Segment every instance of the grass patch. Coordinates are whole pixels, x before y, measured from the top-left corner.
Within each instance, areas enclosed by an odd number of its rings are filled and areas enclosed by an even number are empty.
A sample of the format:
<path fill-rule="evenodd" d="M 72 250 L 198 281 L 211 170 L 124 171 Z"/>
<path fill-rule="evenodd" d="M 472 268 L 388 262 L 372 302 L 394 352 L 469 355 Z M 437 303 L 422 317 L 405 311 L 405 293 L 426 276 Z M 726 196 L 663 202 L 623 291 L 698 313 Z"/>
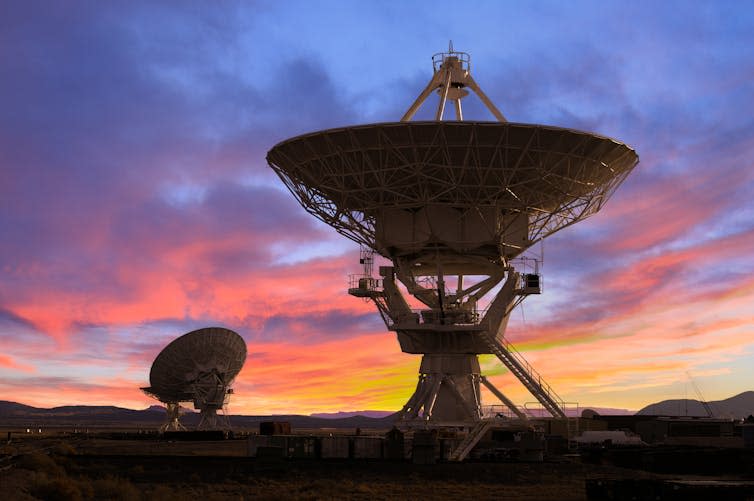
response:
<path fill-rule="evenodd" d="M 109 476 L 104 478 L 92 480 L 91 484 L 94 494 L 97 499 L 105 499 L 115 501 L 137 501 L 141 499 L 141 494 L 134 484 L 127 480 L 119 477 L 113 477 Z"/>
<path fill-rule="evenodd" d="M 89 495 L 87 488 L 83 490 L 77 481 L 65 476 L 51 478 L 44 474 L 39 474 L 30 482 L 29 493 L 35 497 L 45 501 L 83 501 L 85 497 L 84 490 Z"/>
<path fill-rule="evenodd" d="M 19 459 L 17 466 L 20 468 L 40 473 L 43 473 L 51 477 L 57 477 L 66 475 L 64 469 L 51 457 L 49 455 L 37 452 L 25 455 Z"/>

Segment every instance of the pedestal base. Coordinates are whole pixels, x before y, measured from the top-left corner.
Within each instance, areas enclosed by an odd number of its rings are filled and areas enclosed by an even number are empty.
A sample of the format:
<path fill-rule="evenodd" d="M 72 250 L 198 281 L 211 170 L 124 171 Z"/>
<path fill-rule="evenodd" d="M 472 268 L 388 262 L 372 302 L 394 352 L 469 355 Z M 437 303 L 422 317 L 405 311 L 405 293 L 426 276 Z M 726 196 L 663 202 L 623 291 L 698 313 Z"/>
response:
<path fill-rule="evenodd" d="M 419 371 L 419 380 L 416 390 L 402 410 L 401 419 L 405 421 L 419 420 L 428 423 L 474 423 L 482 418 L 481 406 L 480 383 L 481 373 L 477 355 L 448 355 L 424 354 Z"/>
<path fill-rule="evenodd" d="M 182 411 L 179 402 L 169 402 L 165 404 L 166 406 L 166 418 L 164 423 L 159 430 L 162 433 L 166 431 L 185 431 L 186 429 L 179 421 Z"/>
<path fill-rule="evenodd" d="M 223 410 L 213 407 L 205 407 L 200 409 L 200 420 L 196 430 L 218 430 L 229 431 L 230 427 L 228 417 L 223 413 L 222 415 L 218 415 L 218 410 Z"/>

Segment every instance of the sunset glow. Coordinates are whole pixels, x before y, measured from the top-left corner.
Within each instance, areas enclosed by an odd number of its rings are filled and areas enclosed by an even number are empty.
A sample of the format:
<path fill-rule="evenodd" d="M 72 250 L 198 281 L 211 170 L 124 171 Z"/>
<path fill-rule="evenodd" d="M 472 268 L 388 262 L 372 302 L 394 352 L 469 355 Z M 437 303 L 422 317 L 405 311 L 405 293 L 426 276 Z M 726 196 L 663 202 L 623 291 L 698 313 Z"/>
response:
<path fill-rule="evenodd" d="M 658 400 L 689 397 L 690 376 L 709 401 L 754 389 L 754 49 L 754 7 L 744 3 L 481 2 L 461 11 L 448 2 L 261 2 L 186 4 L 171 2 L 10 2 L 0 7 L 0 357 L 0 399 L 43 407 L 82 404 L 143 408 L 156 403 L 138 389 L 147 385 L 151 361 L 168 342 L 191 329 L 217 325 L 235 330 L 247 341 L 249 357 L 236 382 L 230 412 L 244 414 L 299 413 L 400 409 L 415 388 L 420 356 L 401 353 L 394 334 L 387 331 L 373 305 L 348 295 L 348 273 L 359 273 L 359 247 L 305 212 L 267 165 L 264 155 L 275 143 L 297 134 L 337 126 L 398 120 L 431 76 L 431 55 L 452 45 L 471 54 L 475 78 L 510 121 L 547 124 L 590 131 L 621 140 L 638 151 L 640 163 L 599 214 L 544 240 L 543 295 L 530 297 L 513 313 L 507 337 L 567 402 L 635 410 Z M 534 401 L 493 356 L 481 356 L 482 369 L 514 402 Z M 469 98 L 464 118 L 492 120 L 480 104 Z"/>

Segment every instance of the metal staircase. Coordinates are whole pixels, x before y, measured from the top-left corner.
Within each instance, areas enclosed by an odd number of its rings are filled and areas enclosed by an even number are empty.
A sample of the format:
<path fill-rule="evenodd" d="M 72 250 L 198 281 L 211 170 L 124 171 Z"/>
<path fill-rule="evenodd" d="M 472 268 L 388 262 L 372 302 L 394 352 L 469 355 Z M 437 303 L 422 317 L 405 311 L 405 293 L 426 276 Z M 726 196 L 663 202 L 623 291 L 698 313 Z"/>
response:
<path fill-rule="evenodd" d="M 488 420 L 480 420 L 474 427 L 470 429 L 467 435 L 448 457 L 448 461 L 463 461 L 479 441 L 494 424 L 494 419 Z"/>
<path fill-rule="evenodd" d="M 564 402 L 542 378 L 540 374 L 533 368 L 513 346 L 504 339 L 498 340 L 485 332 L 480 332 L 481 337 L 491 350 L 502 362 L 522 383 L 553 417 L 566 418 L 564 410 Z"/>

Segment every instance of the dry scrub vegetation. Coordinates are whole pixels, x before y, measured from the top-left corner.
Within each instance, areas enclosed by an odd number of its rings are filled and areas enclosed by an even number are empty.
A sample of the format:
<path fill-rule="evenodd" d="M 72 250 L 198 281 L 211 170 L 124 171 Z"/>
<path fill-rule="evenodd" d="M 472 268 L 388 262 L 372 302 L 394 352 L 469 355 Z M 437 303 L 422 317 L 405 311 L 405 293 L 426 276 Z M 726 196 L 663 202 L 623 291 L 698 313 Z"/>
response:
<path fill-rule="evenodd" d="M 6 499 L 32 499 L 70 501 L 80 501 L 92 499 L 105 499 L 119 501 L 136 501 L 144 499 L 143 492 L 132 483 L 124 478 L 108 476 L 100 478 L 91 478 L 81 475 L 69 475 L 68 468 L 72 465 L 69 456 L 75 451 L 69 445 L 62 443 L 52 449 L 50 453 L 36 452 L 21 456 L 15 464 L 13 469 L 3 474 L 9 478 L 4 479 L 1 495 Z"/>
<path fill-rule="evenodd" d="M 545 500 L 585 500 L 584 481 L 587 473 L 584 466 L 569 464 L 500 464 L 488 463 L 466 464 L 413 465 L 407 463 L 299 461 L 262 464 L 246 458 L 198 457 L 94 456 L 76 455 L 73 447 L 61 442 L 46 453 L 33 453 L 20 457 L 11 469 L 0 473 L 0 499 L 21 500 L 59 500 L 82 501 L 96 499 L 131 501 L 148 500 L 183 501 L 196 496 L 204 501 L 227 500 L 329 500 L 472 499 L 476 501 L 499 499 Z"/>

